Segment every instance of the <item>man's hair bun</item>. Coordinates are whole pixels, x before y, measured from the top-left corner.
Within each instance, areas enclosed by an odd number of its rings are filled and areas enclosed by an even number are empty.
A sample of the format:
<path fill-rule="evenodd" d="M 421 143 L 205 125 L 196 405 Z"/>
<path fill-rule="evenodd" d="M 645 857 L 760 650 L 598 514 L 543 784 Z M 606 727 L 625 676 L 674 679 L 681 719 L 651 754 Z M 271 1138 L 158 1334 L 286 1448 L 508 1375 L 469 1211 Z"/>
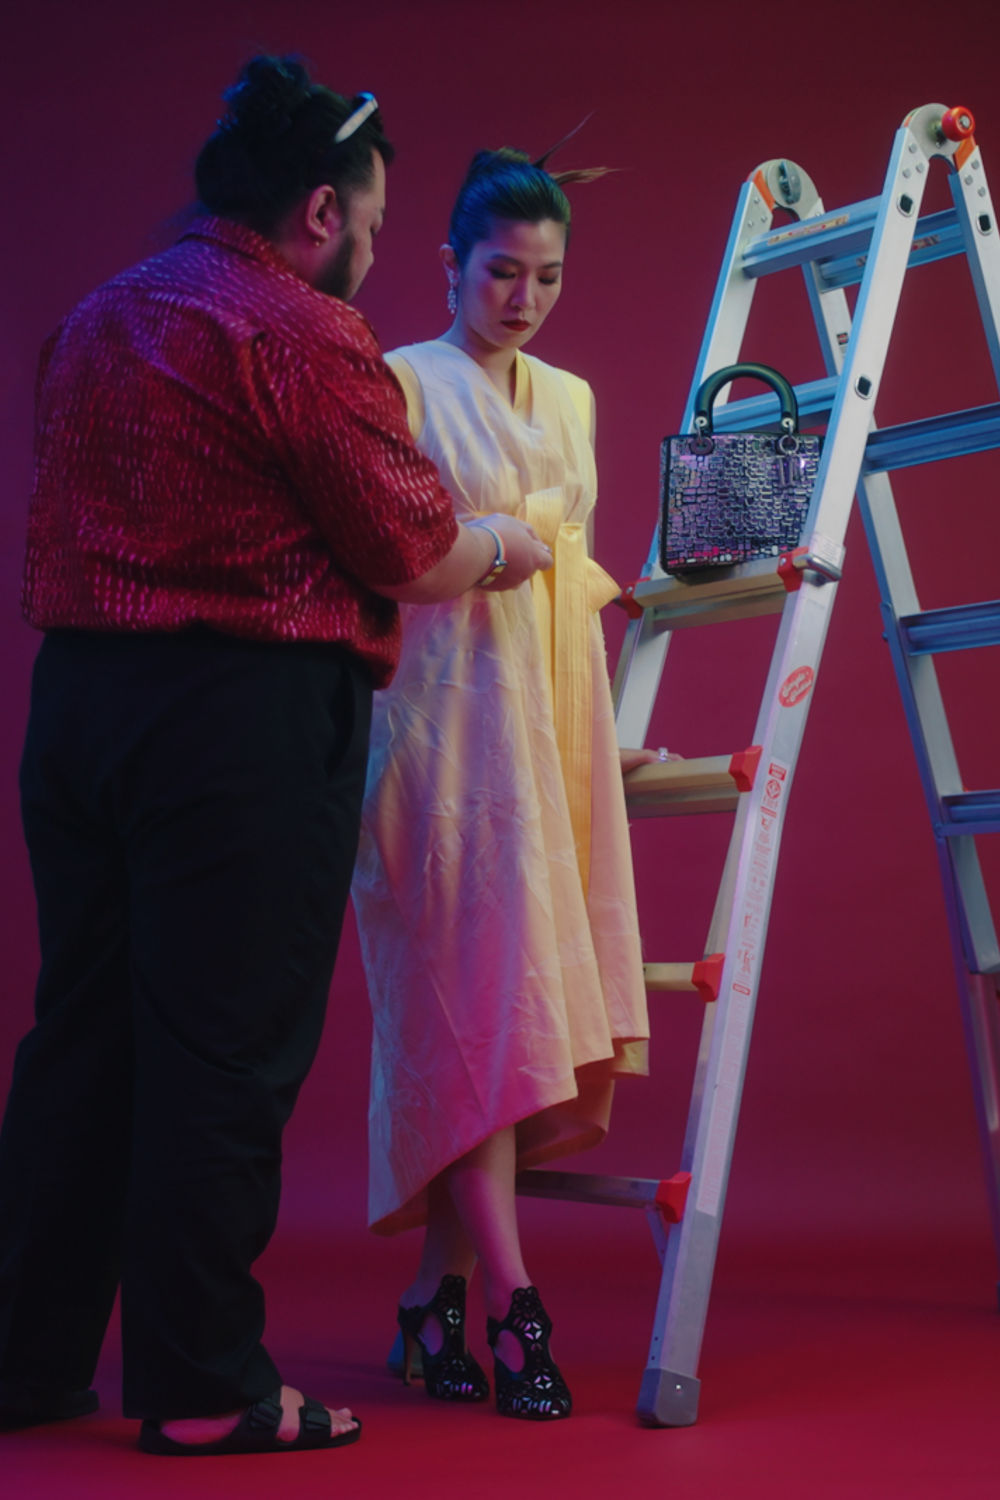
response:
<path fill-rule="evenodd" d="M 358 104 L 312 81 L 304 65 L 296 56 L 276 57 L 260 55 L 246 63 L 235 83 L 222 95 L 227 109 L 200 153 L 194 171 L 199 204 L 207 212 L 235 219 L 267 236 L 300 197 L 324 183 L 347 195 L 372 183 L 374 151 L 389 165 L 394 148 L 384 135 L 379 111 L 370 112 L 342 142 L 336 135 Z"/>
<path fill-rule="evenodd" d="M 311 98 L 311 85 L 305 69 L 295 58 L 256 57 L 246 65 L 236 83 L 224 92 L 223 97 L 227 105 L 226 115 L 219 122 L 221 128 L 236 131 L 250 144 L 263 145 L 283 135 L 291 128 L 296 114 Z"/>

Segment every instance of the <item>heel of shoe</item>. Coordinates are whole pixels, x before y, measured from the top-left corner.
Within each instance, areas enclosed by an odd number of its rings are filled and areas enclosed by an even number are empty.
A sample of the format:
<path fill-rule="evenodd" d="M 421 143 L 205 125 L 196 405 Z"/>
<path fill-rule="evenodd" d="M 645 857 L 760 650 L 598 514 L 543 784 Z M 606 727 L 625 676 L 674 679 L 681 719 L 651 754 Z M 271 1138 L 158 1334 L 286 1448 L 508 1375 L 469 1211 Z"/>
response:
<path fill-rule="evenodd" d="M 465 1280 L 463 1276 L 445 1275 L 434 1296 L 427 1304 L 399 1308 L 397 1315 L 402 1346 L 400 1368 L 405 1383 L 409 1384 L 411 1373 L 422 1373 L 427 1393 L 439 1399 L 462 1402 L 478 1402 L 488 1398 L 489 1386 L 485 1373 L 465 1346 Z M 422 1338 L 422 1330 L 428 1317 L 434 1318 L 441 1327 L 442 1346 L 431 1354 Z"/>
<path fill-rule="evenodd" d="M 546 1421 L 570 1417 L 572 1410 L 572 1398 L 563 1376 L 551 1356 L 548 1345 L 552 1325 L 535 1286 L 514 1289 L 508 1314 L 502 1322 L 489 1318 L 487 1322 L 488 1343 L 494 1352 L 494 1382 L 498 1414 L 527 1420 Z M 509 1331 L 521 1346 L 524 1356 L 522 1368 L 513 1372 L 496 1353 L 496 1345 L 501 1331 Z"/>
<path fill-rule="evenodd" d="M 397 1315 L 399 1330 L 391 1352 L 389 1362 L 390 1368 L 400 1375 L 404 1384 L 409 1386 L 415 1373 L 423 1373 L 420 1357 L 422 1351 L 419 1341 L 419 1332 L 423 1319 L 423 1309 L 419 1307 L 415 1308 L 404 1308 L 400 1305 Z"/>

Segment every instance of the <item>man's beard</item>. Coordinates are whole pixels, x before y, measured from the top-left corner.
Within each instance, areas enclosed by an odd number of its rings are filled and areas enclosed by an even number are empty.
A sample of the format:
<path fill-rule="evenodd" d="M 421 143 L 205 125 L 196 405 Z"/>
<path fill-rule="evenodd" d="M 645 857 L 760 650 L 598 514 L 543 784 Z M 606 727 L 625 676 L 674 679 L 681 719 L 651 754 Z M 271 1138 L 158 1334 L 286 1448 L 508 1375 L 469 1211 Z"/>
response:
<path fill-rule="evenodd" d="M 351 266 L 355 249 L 355 239 L 350 230 L 345 230 L 343 234 L 334 259 L 325 273 L 318 289 L 329 295 L 348 301 L 357 289 L 351 282 Z"/>

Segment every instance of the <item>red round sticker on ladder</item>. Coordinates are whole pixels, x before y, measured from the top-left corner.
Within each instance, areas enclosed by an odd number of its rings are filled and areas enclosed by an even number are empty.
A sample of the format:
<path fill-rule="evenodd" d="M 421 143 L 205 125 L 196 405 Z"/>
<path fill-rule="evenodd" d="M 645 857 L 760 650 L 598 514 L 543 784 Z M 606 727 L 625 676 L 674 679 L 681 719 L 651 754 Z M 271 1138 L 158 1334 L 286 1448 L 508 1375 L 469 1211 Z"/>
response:
<path fill-rule="evenodd" d="M 778 694 L 779 701 L 783 707 L 793 707 L 803 700 L 812 688 L 815 676 L 814 670 L 808 666 L 803 666 L 793 670 L 786 678 L 782 684 Z"/>

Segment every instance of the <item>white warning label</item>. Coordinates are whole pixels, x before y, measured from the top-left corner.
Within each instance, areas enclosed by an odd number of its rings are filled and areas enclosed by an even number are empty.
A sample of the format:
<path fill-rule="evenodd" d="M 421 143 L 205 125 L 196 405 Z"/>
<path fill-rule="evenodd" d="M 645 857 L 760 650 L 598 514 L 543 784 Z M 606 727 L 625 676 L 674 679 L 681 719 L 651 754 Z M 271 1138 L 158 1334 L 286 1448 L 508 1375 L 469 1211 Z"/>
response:
<path fill-rule="evenodd" d="M 757 987 L 784 802 L 788 788 L 788 766 L 774 760 L 763 766 L 763 793 L 749 844 L 749 860 L 733 928 L 737 944 L 731 967 L 727 961 L 729 989 L 717 1023 L 723 1025 L 717 1076 L 711 1101 L 706 1147 L 698 1183 L 696 1210 L 711 1215 L 718 1214 L 730 1158 L 735 1117 L 746 1063 L 753 1000 Z"/>

